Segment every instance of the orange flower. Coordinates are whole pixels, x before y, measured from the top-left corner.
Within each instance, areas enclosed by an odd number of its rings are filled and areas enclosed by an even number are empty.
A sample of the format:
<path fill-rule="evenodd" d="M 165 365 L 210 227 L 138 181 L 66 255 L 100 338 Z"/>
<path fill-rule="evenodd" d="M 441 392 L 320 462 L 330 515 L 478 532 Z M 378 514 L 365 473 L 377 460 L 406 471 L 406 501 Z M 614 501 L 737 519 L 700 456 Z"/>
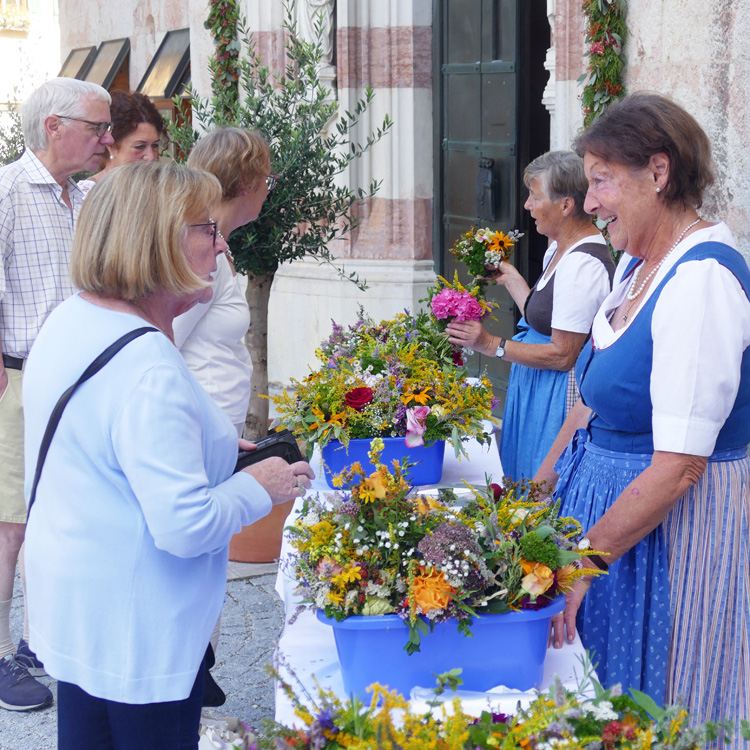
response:
<path fill-rule="evenodd" d="M 402 403 L 407 404 L 412 400 L 424 406 L 429 401 L 430 397 L 429 392 L 433 389 L 429 386 L 425 386 L 420 393 L 415 393 L 405 394 L 401 397 Z"/>
<path fill-rule="evenodd" d="M 489 251 L 493 251 L 500 252 L 506 261 L 509 257 L 514 243 L 513 239 L 501 231 L 497 231 L 491 235 L 491 239 L 488 246 Z"/>
<path fill-rule="evenodd" d="M 457 591 L 445 579 L 444 573 L 431 568 L 428 573 L 420 573 L 415 578 L 413 586 L 413 596 L 415 604 L 425 613 L 435 609 L 445 609 L 451 601 L 452 596 Z"/>
<path fill-rule="evenodd" d="M 373 502 L 376 500 L 384 500 L 387 496 L 387 478 L 384 474 L 383 470 L 379 470 L 361 481 L 358 490 L 359 499 L 365 503 Z"/>
<path fill-rule="evenodd" d="M 575 563 L 571 563 L 558 569 L 557 574 L 558 585 L 561 591 L 566 592 L 572 589 L 573 583 L 581 575 L 577 573 L 579 569 Z"/>
<path fill-rule="evenodd" d="M 437 499 L 429 496 L 417 496 L 417 497 L 409 499 L 419 514 L 424 515 L 435 509 L 443 507 Z"/>
<path fill-rule="evenodd" d="M 525 574 L 526 574 L 521 583 L 521 589 L 533 597 L 539 596 L 547 591 L 552 585 L 554 581 L 554 573 L 548 566 L 541 563 L 533 563 L 522 559 L 521 564 Z"/>

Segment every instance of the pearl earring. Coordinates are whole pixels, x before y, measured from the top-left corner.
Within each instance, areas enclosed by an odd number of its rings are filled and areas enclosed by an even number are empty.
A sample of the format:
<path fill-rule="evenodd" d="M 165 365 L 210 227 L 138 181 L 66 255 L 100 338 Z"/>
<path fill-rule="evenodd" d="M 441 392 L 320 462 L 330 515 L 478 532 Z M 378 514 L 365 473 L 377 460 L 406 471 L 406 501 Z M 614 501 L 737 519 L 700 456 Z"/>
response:
<path fill-rule="evenodd" d="M 660 187 L 656 187 L 656 192 L 659 193 L 661 192 L 661 188 Z"/>

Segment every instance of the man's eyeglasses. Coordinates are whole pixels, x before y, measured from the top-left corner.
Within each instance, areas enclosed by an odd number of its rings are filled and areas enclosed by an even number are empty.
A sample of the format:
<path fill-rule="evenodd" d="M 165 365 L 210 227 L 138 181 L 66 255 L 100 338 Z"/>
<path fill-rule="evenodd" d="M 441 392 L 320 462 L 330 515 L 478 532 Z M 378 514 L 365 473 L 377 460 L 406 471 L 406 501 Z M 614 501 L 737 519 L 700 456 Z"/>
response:
<path fill-rule="evenodd" d="M 204 228 L 204 232 L 207 236 L 211 236 L 213 245 L 217 244 L 216 243 L 217 233 L 218 229 L 217 226 L 217 222 L 209 218 L 208 222 L 193 224 L 187 226 L 189 227 Z"/>
<path fill-rule="evenodd" d="M 94 122 L 84 119 L 65 116 L 55 115 L 61 119 L 66 119 L 85 123 L 93 127 L 98 138 L 101 138 L 105 132 L 111 132 L 113 126 L 112 122 Z"/>
<path fill-rule="evenodd" d="M 276 187 L 278 180 L 278 176 L 271 174 L 266 179 L 266 184 L 268 192 L 270 192 Z"/>

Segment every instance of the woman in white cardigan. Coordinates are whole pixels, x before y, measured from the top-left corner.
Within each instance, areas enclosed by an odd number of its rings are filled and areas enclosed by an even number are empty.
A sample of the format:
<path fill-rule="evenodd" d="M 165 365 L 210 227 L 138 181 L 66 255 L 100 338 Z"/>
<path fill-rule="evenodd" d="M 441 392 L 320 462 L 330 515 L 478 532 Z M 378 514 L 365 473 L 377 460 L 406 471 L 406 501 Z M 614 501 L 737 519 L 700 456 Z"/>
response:
<path fill-rule="evenodd" d="M 211 275 L 225 249 L 208 210 L 220 200 L 219 184 L 211 175 L 172 165 L 132 164 L 117 170 L 91 193 L 82 210 L 72 252 L 71 276 L 81 292 L 60 305 L 48 319 L 29 356 L 24 380 L 26 476 L 33 477 L 42 436 L 56 401 L 98 354 L 126 332 L 148 325 L 158 328 L 133 341 L 72 395 L 51 444 L 28 522 L 26 552 L 31 645 L 58 683 L 58 747 L 62 750 L 85 747 L 194 750 L 197 746 L 207 644 L 224 599 L 228 541 L 241 527 L 263 517 L 275 503 L 301 496 L 312 475 L 309 465 L 269 459 L 233 475 L 238 440 L 235 427 L 198 384 L 171 340 L 173 318 L 212 295 Z"/>

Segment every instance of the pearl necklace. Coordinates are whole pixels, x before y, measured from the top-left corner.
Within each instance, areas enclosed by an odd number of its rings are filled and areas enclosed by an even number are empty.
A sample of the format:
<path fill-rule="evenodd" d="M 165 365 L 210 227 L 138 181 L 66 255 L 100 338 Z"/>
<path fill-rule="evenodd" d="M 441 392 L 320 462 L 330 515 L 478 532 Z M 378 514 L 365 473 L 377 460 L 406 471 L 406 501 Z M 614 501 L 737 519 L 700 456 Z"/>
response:
<path fill-rule="evenodd" d="M 635 270 L 631 284 L 630 289 L 626 295 L 628 300 L 633 301 L 642 293 L 648 283 L 660 268 L 669 256 L 679 244 L 690 229 L 701 221 L 700 217 L 685 227 L 685 228 L 674 243 L 669 250 L 663 257 L 654 267 L 648 275 L 643 281 L 638 289 L 634 293 L 633 288 L 637 282 L 643 264 L 640 264 Z"/>
<path fill-rule="evenodd" d="M 225 254 L 229 260 L 232 265 L 234 265 L 234 260 L 233 255 L 230 249 L 227 241 L 224 237 L 222 233 L 217 227 L 217 236 L 227 245 L 227 249 L 225 250 Z"/>
<path fill-rule="evenodd" d="M 622 322 L 626 323 L 634 301 L 638 298 L 652 278 L 679 244 L 690 229 L 701 221 L 700 216 L 694 221 L 686 226 L 669 250 L 659 262 L 655 266 L 644 280 L 636 291 L 632 291 L 638 280 L 639 274 L 643 265 L 642 263 L 635 269 L 629 290 L 626 296 L 630 303 L 622 317 Z"/>

